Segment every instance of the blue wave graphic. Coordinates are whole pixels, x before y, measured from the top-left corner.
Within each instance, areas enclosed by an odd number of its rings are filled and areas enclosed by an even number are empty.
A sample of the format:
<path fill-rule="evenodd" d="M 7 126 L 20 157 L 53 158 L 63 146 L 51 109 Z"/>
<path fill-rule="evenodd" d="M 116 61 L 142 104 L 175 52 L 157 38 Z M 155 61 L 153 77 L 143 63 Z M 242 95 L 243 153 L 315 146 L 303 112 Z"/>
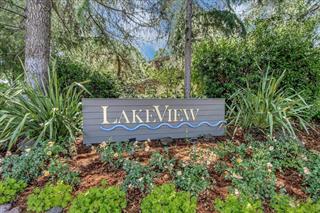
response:
<path fill-rule="evenodd" d="M 161 128 L 162 126 L 166 126 L 173 129 L 177 129 L 184 125 L 186 125 L 190 127 L 191 128 L 197 128 L 203 125 L 207 125 L 211 127 L 216 127 L 226 123 L 226 121 L 222 120 L 214 122 L 204 121 L 203 121 L 197 124 L 192 124 L 189 122 L 182 122 L 175 125 L 174 125 L 167 123 L 162 123 L 154 127 L 147 124 L 139 124 L 136 126 L 132 128 L 126 126 L 121 124 L 115 125 L 109 128 L 106 128 L 102 126 L 100 126 L 100 129 L 104 131 L 111 131 L 117 128 L 121 128 L 125 129 L 129 131 L 134 131 L 142 127 L 145 127 L 151 130 L 155 130 Z"/>

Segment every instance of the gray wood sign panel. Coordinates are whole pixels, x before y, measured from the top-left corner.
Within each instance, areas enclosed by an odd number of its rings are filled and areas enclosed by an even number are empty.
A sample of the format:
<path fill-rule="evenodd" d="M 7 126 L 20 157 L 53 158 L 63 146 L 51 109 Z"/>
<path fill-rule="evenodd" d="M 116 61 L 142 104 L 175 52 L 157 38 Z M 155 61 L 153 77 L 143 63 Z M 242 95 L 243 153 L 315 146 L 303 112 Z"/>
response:
<path fill-rule="evenodd" d="M 225 113 L 225 99 L 105 99 L 87 98 L 82 100 L 84 122 L 83 120 L 84 144 L 93 144 L 100 143 L 104 141 L 126 141 L 131 139 L 140 141 L 150 139 L 160 139 L 166 137 L 176 138 L 197 137 L 205 135 L 220 136 L 224 135 Z"/>

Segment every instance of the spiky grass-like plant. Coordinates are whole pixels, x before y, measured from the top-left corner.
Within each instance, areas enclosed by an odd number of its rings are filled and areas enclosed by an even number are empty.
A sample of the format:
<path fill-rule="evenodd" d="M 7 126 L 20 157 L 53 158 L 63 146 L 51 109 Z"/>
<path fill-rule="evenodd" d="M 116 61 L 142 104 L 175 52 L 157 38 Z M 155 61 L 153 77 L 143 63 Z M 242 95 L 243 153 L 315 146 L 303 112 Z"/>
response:
<path fill-rule="evenodd" d="M 257 129 L 272 139 L 275 133 L 281 131 L 284 135 L 296 138 L 296 132 L 295 127 L 303 128 L 307 131 L 308 124 L 306 120 L 308 114 L 307 112 L 310 107 L 305 101 L 303 97 L 292 89 L 290 89 L 281 86 L 281 82 L 285 74 L 285 72 L 277 79 L 271 75 L 269 77 L 269 70 L 263 77 L 257 89 L 252 89 L 248 83 L 246 88 L 242 88 L 231 96 L 231 103 L 228 108 L 229 108 L 228 116 L 230 120 L 230 125 L 233 125 L 237 127 L 241 127 L 246 130 Z"/>

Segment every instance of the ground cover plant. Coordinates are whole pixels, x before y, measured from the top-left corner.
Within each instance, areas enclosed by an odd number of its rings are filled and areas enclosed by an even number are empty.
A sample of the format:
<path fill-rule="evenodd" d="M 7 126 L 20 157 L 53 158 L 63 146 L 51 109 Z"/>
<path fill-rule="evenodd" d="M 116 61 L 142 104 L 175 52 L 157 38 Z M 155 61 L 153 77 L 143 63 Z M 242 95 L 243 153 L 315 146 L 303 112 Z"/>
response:
<path fill-rule="evenodd" d="M 94 187 L 85 192 L 78 195 L 72 202 L 71 206 L 69 210 L 70 213 L 83 212 L 95 212 L 120 213 L 127 205 L 126 201 L 125 192 L 121 191 L 118 187 L 113 186 L 109 187 L 103 186 L 98 187 Z"/>
<path fill-rule="evenodd" d="M 14 200 L 20 192 L 21 192 L 25 189 L 27 185 L 25 182 L 21 181 L 15 181 L 17 180 L 10 178 L 8 178 L 0 182 L 0 205 L 3 204 L 8 203 Z"/>
<path fill-rule="evenodd" d="M 152 192 L 143 199 L 141 205 L 141 209 L 142 213 L 161 212 L 172 212 L 189 213 L 196 212 L 196 197 L 191 196 L 191 194 L 187 192 L 177 192 L 175 186 L 172 184 L 163 184 L 165 185 L 158 186 L 153 189 Z"/>
<path fill-rule="evenodd" d="M 263 209 L 262 204 L 260 200 L 253 200 L 252 198 L 245 196 L 238 197 L 234 195 L 229 195 L 225 200 L 217 199 L 214 202 L 214 207 L 216 211 L 223 213 L 235 212 L 242 213 L 262 213 Z"/>
<path fill-rule="evenodd" d="M 108 144 L 98 146 L 94 149 L 77 148 L 82 153 L 70 160 L 58 163 L 61 157 L 53 158 L 45 163 L 39 176 L 44 185 L 34 190 L 31 195 L 32 199 L 22 193 L 17 197 L 19 205 L 27 204 L 30 211 L 39 211 L 63 204 L 52 204 L 54 198 L 47 195 L 46 191 L 52 191 L 51 196 L 59 196 L 53 189 L 47 190 L 46 188 L 52 188 L 63 181 L 67 191 L 72 187 L 66 183 L 72 184 L 73 176 L 69 176 L 70 168 L 78 173 L 78 180 L 73 189 L 76 193 L 62 205 L 67 211 L 76 212 L 80 209 L 91 209 L 99 206 L 103 209 L 114 209 L 112 211 L 132 211 L 153 212 L 156 208 L 167 209 L 179 209 L 175 211 L 186 212 L 180 209 L 187 209 L 193 212 L 210 212 L 214 210 L 220 212 L 258 212 L 265 211 L 265 207 L 281 212 L 281 207 L 291 209 L 285 206 L 285 199 L 279 196 L 283 194 L 292 199 L 295 207 L 303 209 L 317 209 L 319 188 L 318 182 L 319 155 L 318 151 L 310 151 L 295 140 L 288 138 L 276 140 L 258 141 L 253 138 L 248 137 L 239 141 L 226 140 L 211 142 L 204 141 L 194 144 L 187 141 L 167 146 L 163 152 L 159 152 L 160 145 L 155 142 L 144 142 L 127 145 L 122 144 L 122 148 L 117 149 L 112 145 L 112 158 L 105 162 L 101 156 L 103 149 L 107 148 Z M 283 175 L 289 172 L 297 179 L 298 183 L 287 181 Z M 47 147 L 54 147 L 50 141 L 44 150 L 52 156 L 59 156 L 59 151 L 50 153 Z M 121 158 L 121 162 L 118 167 L 109 166 L 115 164 Z M 40 204 L 43 199 L 49 204 L 45 207 Z M 105 199 L 117 199 L 106 203 Z M 134 147 L 135 153 L 129 153 Z M 49 150 L 59 150 L 59 148 L 53 148 Z M 31 186 L 36 182 L 30 181 Z M 104 180 L 102 184 L 97 180 Z M 307 197 L 311 201 L 306 201 Z"/>
<path fill-rule="evenodd" d="M 72 187 L 61 182 L 60 182 L 55 185 L 53 184 L 48 184 L 42 188 L 35 188 L 32 193 L 28 196 L 27 201 L 28 210 L 34 212 L 44 212 L 54 207 L 60 207 L 65 208 L 72 199 L 71 191 L 72 193 Z"/>

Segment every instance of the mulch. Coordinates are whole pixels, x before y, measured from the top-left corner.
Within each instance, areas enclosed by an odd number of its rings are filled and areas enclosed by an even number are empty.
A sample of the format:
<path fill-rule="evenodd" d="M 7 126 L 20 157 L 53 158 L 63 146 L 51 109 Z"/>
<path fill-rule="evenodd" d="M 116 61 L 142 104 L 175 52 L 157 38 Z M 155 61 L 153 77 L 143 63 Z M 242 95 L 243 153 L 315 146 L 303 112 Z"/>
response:
<path fill-rule="evenodd" d="M 123 181 L 126 175 L 124 171 L 109 168 L 99 160 L 99 156 L 95 149 L 83 145 L 81 136 L 76 142 L 77 154 L 70 159 L 69 162 L 71 169 L 79 172 L 81 180 L 80 184 L 73 193 L 75 195 L 99 184 L 101 180 L 107 180 L 109 185 L 120 185 Z M 193 145 L 197 146 L 197 150 L 201 150 L 204 152 L 209 149 L 215 147 L 217 142 L 232 140 L 237 143 L 245 143 L 245 138 L 242 132 L 238 131 L 234 137 L 228 136 L 209 139 L 200 139 L 195 143 L 183 140 L 176 140 L 167 146 L 170 155 L 182 161 L 189 161 Z M 224 179 L 224 177 L 213 170 L 214 162 L 214 158 L 209 167 L 209 172 L 213 183 L 211 187 L 200 194 L 198 198 L 198 212 L 214 212 L 213 205 L 213 200 L 217 198 L 225 198 L 228 193 L 228 189 L 231 185 L 230 181 Z M 277 170 L 277 188 L 279 189 L 284 187 L 289 194 L 297 198 L 303 200 L 307 198 L 302 186 L 302 178 L 300 174 L 294 170 L 289 169 L 281 172 Z M 320 152 L 320 126 L 316 125 L 315 129 L 308 134 L 300 132 L 299 137 L 302 142 L 308 149 L 312 149 Z M 140 202 L 145 195 L 138 190 L 129 190 L 127 194 L 127 207 L 123 212 L 139 212 Z M 21 207 L 25 212 L 26 208 L 26 199 L 35 187 L 43 186 L 46 182 L 46 178 L 40 177 L 20 195 L 14 205 Z M 149 143 L 150 147 L 148 151 L 142 150 L 135 153 L 134 158 L 145 163 L 153 152 L 163 152 L 163 144 L 158 141 Z M 163 174 L 155 178 L 155 184 L 162 184 L 168 182 L 172 179 L 169 174 Z M 267 204 L 264 204 L 266 212 L 271 212 Z"/>

